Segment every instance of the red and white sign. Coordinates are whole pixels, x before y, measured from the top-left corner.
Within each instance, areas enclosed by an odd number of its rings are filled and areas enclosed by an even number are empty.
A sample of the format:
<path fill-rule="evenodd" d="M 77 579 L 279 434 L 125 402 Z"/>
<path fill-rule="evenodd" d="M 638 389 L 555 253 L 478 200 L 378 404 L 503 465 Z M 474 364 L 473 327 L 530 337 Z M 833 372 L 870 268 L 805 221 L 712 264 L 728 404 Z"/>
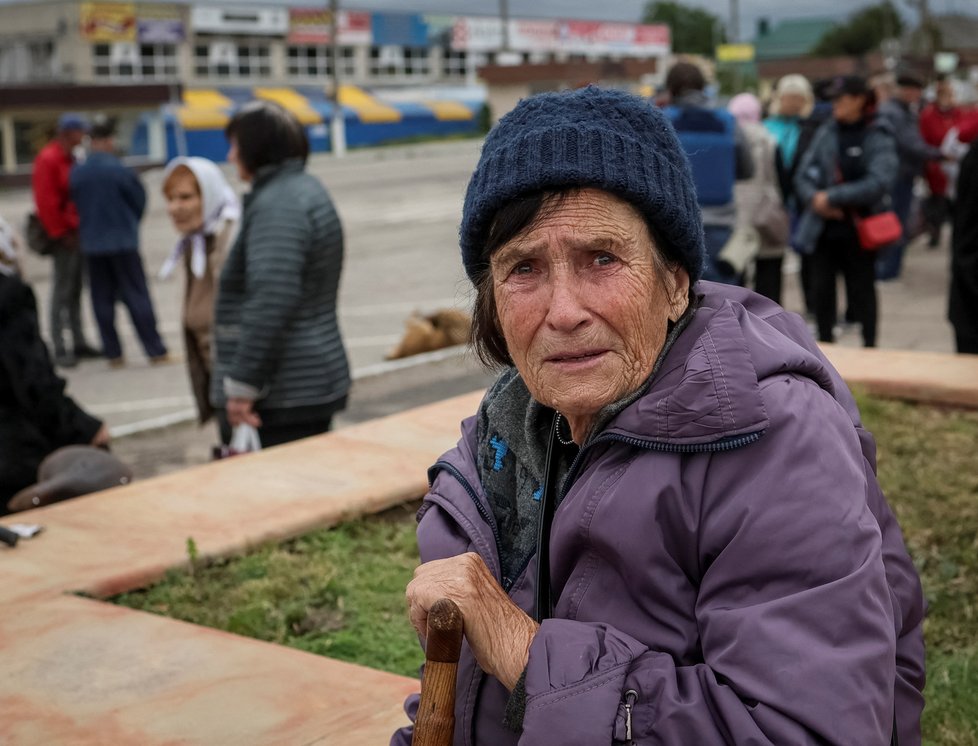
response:
<path fill-rule="evenodd" d="M 665 25 L 643 25 L 589 21 L 547 21 L 509 20 L 509 49 L 522 52 L 563 52 L 581 54 L 618 54 L 634 56 L 658 56 L 668 54 L 671 50 L 670 29 Z M 458 51 L 487 52 L 500 50 L 503 44 L 502 21 L 497 18 L 462 17 L 456 20 L 452 30 L 452 48 Z"/>
<path fill-rule="evenodd" d="M 291 44 L 326 44 L 331 42 L 332 34 L 332 15 L 329 10 L 320 8 L 290 8 L 289 13 L 289 32 L 286 41 Z M 341 45 L 356 46 L 372 44 L 371 16 L 367 12 L 339 11 L 338 40 Z"/>

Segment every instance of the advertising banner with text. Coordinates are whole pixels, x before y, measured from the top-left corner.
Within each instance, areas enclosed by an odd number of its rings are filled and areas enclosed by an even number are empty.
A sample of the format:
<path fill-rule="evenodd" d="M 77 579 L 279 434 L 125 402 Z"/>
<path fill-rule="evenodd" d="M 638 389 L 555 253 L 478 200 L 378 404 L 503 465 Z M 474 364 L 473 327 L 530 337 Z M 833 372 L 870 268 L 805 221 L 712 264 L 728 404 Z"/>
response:
<path fill-rule="evenodd" d="M 179 43 L 185 39 L 185 25 L 181 7 L 176 5 L 156 4 L 139 5 L 137 21 L 137 32 L 138 40 L 143 43 Z"/>
<path fill-rule="evenodd" d="M 137 29 L 135 3 L 93 2 L 83 2 L 81 6 L 81 27 L 82 35 L 87 41 L 97 42 L 135 41 Z"/>
<path fill-rule="evenodd" d="M 667 54 L 671 51 L 670 29 L 665 25 L 645 25 L 588 21 L 559 20 L 549 21 L 511 20 L 508 24 L 510 49 L 521 52 L 553 52 L 560 51 L 573 54 L 618 54 L 636 56 L 657 56 Z M 456 20 L 452 30 L 452 48 L 458 51 L 487 52 L 499 50 L 503 45 L 502 22 L 499 18 L 464 17 Z"/>
<path fill-rule="evenodd" d="M 326 44 L 332 41 L 332 14 L 330 10 L 319 8 L 290 8 L 289 13 L 289 30 L 287 41 L 291 44 Z M 368 45 L 372 44 L 371 15 L 365 12 L 339 11 L 338 40 L 340 44 L 351 46 Z"/>

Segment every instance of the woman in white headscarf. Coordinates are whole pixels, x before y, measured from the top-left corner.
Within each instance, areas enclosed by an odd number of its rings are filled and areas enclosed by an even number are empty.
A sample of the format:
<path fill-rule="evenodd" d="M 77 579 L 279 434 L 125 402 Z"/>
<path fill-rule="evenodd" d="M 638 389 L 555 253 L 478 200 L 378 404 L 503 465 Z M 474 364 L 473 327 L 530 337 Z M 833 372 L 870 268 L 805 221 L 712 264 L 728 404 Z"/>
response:
<path fill-rule="evenodd" d="M 205 422 L 215 414 L 208 397 L 212 366 L 212 340 L 217 281 L 240 216 L 240 205 L 233 190 L 216 164 L 201 157 L 177 157 L 166 168 L 162 189 L 167 201 L 168 214 L 181 237 L 173 253 L 161 269 L 160 276 L 166 279 L 180 262 L 184 266 L 186 281 L 182 316 L 188 369 L 201 424 Z"/>

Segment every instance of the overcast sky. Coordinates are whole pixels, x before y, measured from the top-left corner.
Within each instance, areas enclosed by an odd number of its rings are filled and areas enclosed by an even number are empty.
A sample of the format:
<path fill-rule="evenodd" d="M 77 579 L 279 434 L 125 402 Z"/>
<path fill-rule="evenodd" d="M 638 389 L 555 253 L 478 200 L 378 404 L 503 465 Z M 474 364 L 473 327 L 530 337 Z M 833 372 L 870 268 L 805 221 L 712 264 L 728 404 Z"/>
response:
<path fill-rule="evenodd" d="M 511 16 L 596 19 L 634 22 L 640 19 L 646 2 L 641 0 L 509 0 Z M 766 17 L 776 21 L 787 18 L 826 17 L 844 18 L 860 7 L 873 4 L 875 0 L 818 0 L 814 2 L 802 2 L 798 0 L 739 0 L 742 38 L 748 40 L 753 37 L 758 17 Z M 354 9 L 479 15 L 490 13 L 498 7 L 498 0 L 340 0 L 341 7 Z M 328 0 L 210 0 L 197 0 L 200 4 L 314 6 L 328 4 Z M 930 0 L 932 13 L 961 12 L 978 15 L 978 3 L 974 0 Z M 730 0 L 687 0 L 686 5 L 702 7 L 726 19 L 729 12 Z M 905 0 L 893 0 L 898 7 L 906 8 L 908 4 Z M 0 0 L 1 5 L 24 0 Z M 913 14 L 906 13 L 908 20 L 914 20 Z"/>

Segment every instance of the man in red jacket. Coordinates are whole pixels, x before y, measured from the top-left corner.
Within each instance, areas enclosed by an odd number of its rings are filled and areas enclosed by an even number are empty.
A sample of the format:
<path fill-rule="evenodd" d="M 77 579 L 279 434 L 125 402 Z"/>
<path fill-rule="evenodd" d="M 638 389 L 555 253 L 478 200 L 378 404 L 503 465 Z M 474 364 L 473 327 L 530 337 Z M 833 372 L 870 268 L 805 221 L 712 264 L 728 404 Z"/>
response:
<path fill-rule="evenodd" d="M 72 151 L 81 144 L 87 128 L 83 119 L 78 114 L 64 114 L 59 118 L 56 136 L 39 153 L 35 159 L 32 178 L 33 193 L 39 220 L 54 244 L 52 255 L 54 263 L 50 313 L 50 331 L 54 348 L 55 362 L 61 367 L 73 367 L 80 357 L 100 357 L 100 352 L 88 345 L 83 335 L 80 307 L 82 283 L 82 263 L 78 245 L 79 217 L 69 195 L 69 176 L 73 161 Z M 67 324 L 70 328 L 73 344 L 71 352 L 65 347 L 64 330 Z"/>

